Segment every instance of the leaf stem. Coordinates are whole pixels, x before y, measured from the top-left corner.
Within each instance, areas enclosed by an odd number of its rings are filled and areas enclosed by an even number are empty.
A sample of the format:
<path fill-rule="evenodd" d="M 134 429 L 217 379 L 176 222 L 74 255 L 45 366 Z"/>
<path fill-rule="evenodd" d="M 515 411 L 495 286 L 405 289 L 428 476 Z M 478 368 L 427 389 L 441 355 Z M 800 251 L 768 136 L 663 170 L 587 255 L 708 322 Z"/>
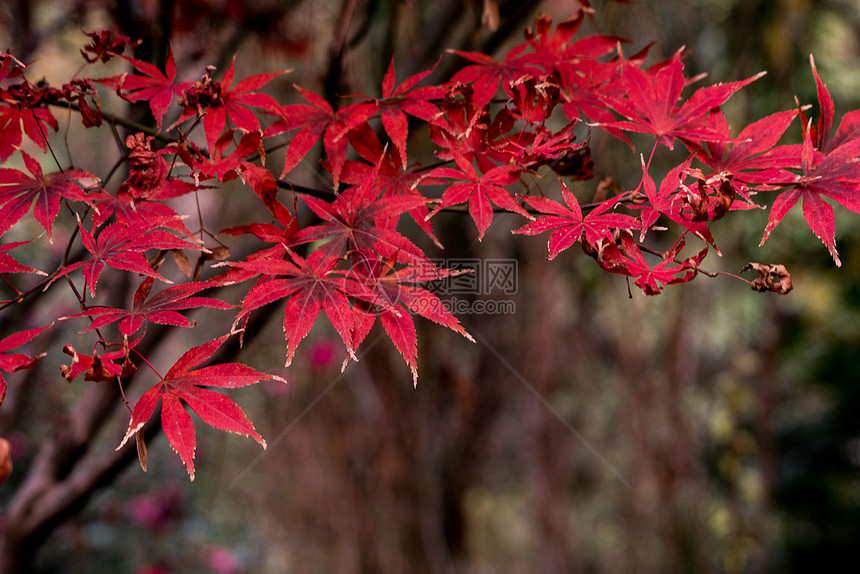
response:
<path fill-rule="evenodd" d="M 165 380 L 164 379 L 154 366 L 136 349 L 130 349 L 135 352 L 142 361 L 158 376 L 161 381 Z"/>

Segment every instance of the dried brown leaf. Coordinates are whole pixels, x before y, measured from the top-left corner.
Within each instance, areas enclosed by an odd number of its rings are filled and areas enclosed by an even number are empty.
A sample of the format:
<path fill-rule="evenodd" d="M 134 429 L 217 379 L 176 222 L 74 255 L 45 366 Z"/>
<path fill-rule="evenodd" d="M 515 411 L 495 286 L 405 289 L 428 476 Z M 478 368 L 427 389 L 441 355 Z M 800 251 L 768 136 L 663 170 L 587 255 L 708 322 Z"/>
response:
<path fill-rule="evenodd" d="M 140 464 L 141 468 L 145 473 L 147 471 L 147 467 L 148 453 L 143 434 L 139 429 L 136 433 L 136 439 L 137 451 Z"/>
<path fill-rule="evenodd" d="M 11 453 L 11 446 L 8 440 L 0 437 L 0 483 L 1 485 L 11 473 L 13 468 Z"/>
<path fill-rule="evenodd" d="M 751 282 L 751 288 L 756 291 L 761 292 L 769 291 L 784 295 L 790 292 L 793 288 L 791 277 L 784 265 L 778 264 L 764 264 L 749 262 L 741 271 L 741 273 L 751 270 L 758 270 L 759 276 Z"/>

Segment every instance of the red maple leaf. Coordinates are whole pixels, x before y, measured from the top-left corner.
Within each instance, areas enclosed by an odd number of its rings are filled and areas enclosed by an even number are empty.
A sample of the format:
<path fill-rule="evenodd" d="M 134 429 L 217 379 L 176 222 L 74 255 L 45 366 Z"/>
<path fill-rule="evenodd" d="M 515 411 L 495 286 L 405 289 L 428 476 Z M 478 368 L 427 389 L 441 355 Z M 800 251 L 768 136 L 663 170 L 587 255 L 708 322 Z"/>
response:
<path fill-rule="evenodd" d="M 261 142 L 262 134 L 258 130 L 242 134 L 240 141 L 231 152 L 227 153 L 228 148 L 235 143 L 234 138 L 235 130 L 228 130 L 219 137 L 216 143 L 209 151 L 208 157 L 201 154 L 195 147 L 193 148 L 197 153 L 193 156 L 189 154 L 192 163 L 189 167 L 200 172 L 204 177 L 215 177 L 221 182 L 233 180 L 240 175 L 245 158 L 257 152 L 262 152 Z M 201 157 L 203 161 L 197 161 L 194 157 Z"/>
<path fill-rule="evenodd" d="M 305 259 L 291 250 L 287 251 L 291 261 L 272 257 L 260 258 L 228 263 L 229 265 L 252 273 L 242 279 L 263 274 L 262 279 L 250 289 L 242 302 L 242 308 L 236 319 L 236 324 L 246 321 L 250 312 L 264 305 L 282 299 L 286 299 L 283 324 L 285 337 L 288 345 L 285 366 L 291 365 L 298 344 L 308 334 L 322 309 L 345 344 L 350 355 L 355 358 L 352 342 L 353 314 L 349 298 L 349 290 L 344 276 L 334 269 L 343 258 L 329 255 L 324 249 L 317 249 Z"/>
<path fill-rule="evenodd" d="M 510 211 L 518 213 L 531 219 L 527 212 L 520 206 L 515 197 L 504 187 L 512 184 L 519 180 L 521 168 L 515 165 L 500 165 L 488 170 L 479 176 L 472 164 L 463 156 L 452 150 L 459 169 L 449 168 L 439 168 L 429 173 L 427 177 L 451 179 L 457 182 L 450 185 L 444 192 L 442 198 L 428 217 L 434 215 L 446 207 L 466 202 L 469 204 L 469 212 L 477 228 L 480 241 L 491 223 L 493 215 L 493 204 Z"/>
<path fill-rule="evenodd" d="M 816 166 L 814 162 L 815 154 L 813 148 L 812 131 L 807 128 L 801 156 L 802 175 L 797 176 L 795 186 L 779 194 L 772 205 L 767 225 L 760 245 L 764 243 L 773 230 L 791 208 L 802 198 L 804 218 L 812 231 L 819 237 L 828 249 L 837 266 L 841 266 L 835 243 L 835 217 L 832 207 L 820 197 L 827 196 L 853 212 L 860 214 L 860 138 L 847 140 L 825 156 Z"/>
<path fill-rule="evenodd" d="M 694 93 L 691 98 L 679 106 L 678 101 L 682 91 L 688 82 L 683 76 L 682 51 L 678 50 L 670 60 L 654 65 L 646 71 L 629 63 L 622 65 L 620 77 L 617 82 L 624 95 L 620 98 L 608 92 L 603 95 L 604 103 L 626 119 L 597 123 L 602 127 L 657 135 L 657 142 L 673 149 L 675 138 L 696 141 L 719 141 L 725 138 L 706 125 L 707 116 L 711 110 L 720 106 L 736 91 L 762 76 L 762 72 L 745 80 L 701 88 Z"/>
<path fill-rule="evenodd" d="M 417 335 L 411 314 L 415 313 L 458 332 L 474 343 L 473 338 L 465 331 L 456 318 L 445 307 L 438 297 L 429 291 L 412 283 L 441 278 L 450 274 L 444 270 L 430 269 L 426 266 L 408 266 L 394 270 L 395 259 L 387 260 L 362 257 L 353 264 L 351 277 L 358 282 L 358 289 L 352 291 L 353 295 L 370 306 L 355 305 L 356 319 L 352 342 L 355 349 L 370 331 L 377 315 L 389 338 L 401 354 L 412 372 L 414 385 L 417 386 Z"/>
<path fill-rule="evenodd" d="M 405 170 L 396 146 L 385 149 L 372 129 L 365 121 L 350 132 L 349 140 L 356 152 L 369 163 L 350 160 L 345 162 L 341 178 L 344 183 L 360 185 L 369 178 L 373 180 L 373 186 L 382 192 L 382 201 L 390 198 L 394 201 L 403 196 L 412 197 L 417 205 L 407 210 L 408 214 L 434 242 L 439 248 L 443 247 L 432 231 L 431 223 L 425 218 L 429 212 L 426 199 L 417 188 L 418 182 L 423 180 L 422 175 L 414 170 Z M 377 221 L 381 227 L 394 228 L 399 220 L 400 212 L 392 212 L 392 217 L 387 219 L 383 216 Z"/>
<path fill-rule="evenodd" d="M 39 146 L 43 151 L 47 151 L 47 128 L 57 131 L 59 126 L 58 122 L 48 109 L 32 105 L 27 105 L 16 100 L 7 103 L 3 97 L 0 101 L 0 163 L 5 163 L 10 156 L 19 148 L 22 142 L 22 133 Z"/>
<path fill-rule="evenodd" d="M 299 230 L 291 239 L 290 245 L 298 245 L 310 242 L 331 239 L 321 248 L 332 256 L 340 256 L 345 250 L 374 251 L 386 259 L 398 252 L 400 259 L 412 262 L 426 262 L 427 258 L 423 251 L 395 230 L 391 222 L 397 220 L 402 213 L 426 205 L 427 199 L 420 195 L 403 195 L 380 197 L 380 190 L 376 178 L 385 156 L 383 155 L 366 178 L 360 183 L 338 194 L 331 203 L 312 197 L 304 197 L 305 201 L 314 213 L 327 222 Z"/>
<path fill-rule="evenodd" d="M 632 206 L 641 210 L 640 241 L 644 240 L 646 233 L 654 225 L 661 215 L 665 215 L 675 222 L 684 222 L 679 213 L 684 201 L 678 193 L 681 189 L 680 184 L 684 175 L 689 168 L 692 158 L 689 158 L 668 172 L 661 182 L 659 189 L 649 174 L 645 162 L 644 157 L 640 157 L 643 173 L 641 187 L 648 201 L 646 204 Z"/>
<path fill-rule="evenodd" d="M 537 235 L 547 231 L 551 231 L 548 241 L 549 260 L 553 259 L 562 251 L 581 241 L 594 246 L 604 239 L 611 239 L 613 230 L 618 229 L 632 229 L 638 225 L 636 218 L 625 214 L 607 212 L 615 206 L 624 196 L 620 195 L 603 202 L 584 216 L 580 205 L 576 197 L 567 187 L 563 181 L 559 180 L 563 197 L 567 207 L 553 200 L 544 197 L 530 196 L 524 197 L 524 201 L 543 214 L 524 226 L 512 232 L 527 235 Z"/>
<path fill-rule="evenodd" d="M 28 66 L 11 54 L 9 53 L 0 53 L 0 84 L 12 79 L 23 78 L 23 72 Z"/>
<path fill-rule="evenodd" d="M 853 212 L 860 213 L 860 126 L 860 110 L 848 113 L 844 116 L 836 133 L 831 137 L 834 112 L 834 105 L 828 89 L 819 76 L 812 55 L 810 61 L 816 85 L 821 116 L 816 131 L 811 120 L 806 121 L 800 160 L 802 174 L 796 177 L 794 186 L 778 195 L 771 209 L 768 222 L 760 245 L 764 243 L 772 231 L 790 209 L 802 198 L 804 218 L 812 231 L 819 237 L 828 249 L 837 266 L 841 266 L 835 243 L 835 217 L 832 207 L 820 196 L 827 196 Z M 801 119 L 806 119 L 801 110 Z"/>
<path fill-rule="evenodd" d="M 767 184 L 771 186 L 778 182 L 790 182 L 794 180 L 794 174 L 786 170 L 799 168 L 798 153 L 799 149 L 798 145 L 786 145 L 774 147 L 798 113 L 794 109 L 772 114 L 753 123 L 743 129 L 729 146 L 729 127 L 724 115 L 720 111 L 710 115 L 709 124 L 717 132 L 726 137 L 725 141 L 705 142 L 705 148 L 696 151 L 696 157 L 705 163 L 716 173 L 732 174 L 734 180 L 746 184 Z M 738 191 L 743 193 L 747 185 L 743 185 Z"/>
<path fill-rule="evenodd" d="M 536 169 L 543 165 L 547 165 L 558 173 L 567 176 L 575 176 L 579 179 L 589 179 L 594 174 L 589 166 L 594 164 L 590 157 L 590 150 L 588 142 L 577 142 L 576 122 L 570 122 L 554 134 L 543 125 L 534 126 L 532 130 L 521 130 L 509 135 L 506 123 L 514 120 L 504 108 L 497 115 L 489 133 L 494 137 L 490 141 L 493 150 L 506 154 L 509 160 L 527 169 Z M 583 171 L 576 171 L 579 167 Z"/>
<path fill-rule="evenodd" d="M 161 401 L 161 424 L 170 444 L 187 468 L 192 481 L 195 476 L 194 462 L 196 443 L 194 423 L 184 406 L 188 406 L 207 424 L 217 429 L 252 437 L 265 448 L 267 443 L 256 431 L 239 406 L 224 394 L 203 387 L 213 387 L 222 389 L 243 387 L 275 377 L 260 373 L 245 365 L 236 363 L 222 363 L 191 370 L 206 360 L 225 342 L 229 334 L 188 350 L 157 384 L 143 394 L 134 407 L 127 432 L 117 450 L 123 446 L 152 416 L 159 401 Z"/>
<path fill-rule="evenodd" d="M 53 324 L 54 323 L 44 326 L 17 332 L 10 335 L 0 340 L 0 370 L 9 373 L 24 369 L 32 368 L 38 361 L 41 356 L 33 357 L 18 353 L 7 353 L 7 351 L 22 346 L 30 341 Z M 0 372 L 0 406 L 3 403 L 6 393 L 7 384 Z"/>
<path fill-rule="evenodd" d="M 474 94 L 474 104 L 478 110 L 482 110 L 495 96 L 498 89 L 499 81 L 502 80 L 504 86 L 524 75 L 531 75 L 540 74 L 540 70 L 522 58 L 523 52 L 528 48 L 528 44 L 522 44 L 511 49 L 501 63 L 489 56 L 480 52 L 467 52 L 451 49 L 447 51 L 456 54 L 474 63 L 461 69 L 453 76 L 448 85 L 453 86 L 460 84 L 471 84 Z"/>
<path fill-rule="evenodd" d="M 827 154 L 849 140 L 860 137 L 860 109 L 845 113 L 835 134 L 831 135 L 835 112 L 835 108 L 829 91 L 817 72 L 813 56 L 810 54 L 810 64 L 816 84 L 817 96 L 819 102 L 820 114 L 817 129 L 808 123 L 802 109 L 797 110 L 803 122 L 804 135 L 808 129 L 811 133 L 815 149 Z"/>
<path fill-rule="evenodd" d="M 707 242 L 714 249 L 716 253 L 720 254 L 706 221 L 692 221 L 690 217 L 681 212 L 689 206 L 684 199 L 688 188 L 681 184 L 690 170 L 691 157 L 669 171 L 660 183 L 659 190 L 648 173 L 644 158 L 640 157 L 643 171 L 643 178 L 641 184 L 648 202 L 644 204 L 635 204 L 629 207 L 636 209 L 641 209 L 640 219 L 640 241 L 643 240 L 648 230 L 652 228 L 662 214 Z"/>
<path fill-rule="evenodd" d="M 114 223 L 102 229 L 97 238 L 79 222 L 82 243 L 94 258 L 76 262 L 63 268 L 59 273 L 52 278 L 51 282 L 81 267 L 91 296 L 95 297 L 95 288 L 104 265 L 120 270 L 138 273 L 161 280 L 167 283 L 173 283 L 153 270 L 143 253 L 150 249 L 202 249 L 199 245 L 185 241 L 163 229 L 154 229 L 151 224 L 142 226 L 126 226 L 120 223 Z"/>
<path fill-rule="evenodd" d="M 529 46 L 535 51 L 526 55 L 521 59 L 540 65 L 549 73 L 558 62 L 576 62 L 578 66 L 583 60 L 599 58 L 615 50 L 619 43 L 627 41 L 619 37 L 603 35 L 594 35 L 585 37 L 575 41 L 573 39 L 585 18 L 586 10 L 577 9 L 576 13 L 568 19 L 560 23 L 552 31 L 552 19 L 545 15 L 541 15 L 537 18 L 534 30 L 530 27 L 526 29 L 525 35 Z"/>
<path fill-rule="evenodd" d="M 257 111 L 277 116 L 281 107 L 272 97 L 257 91 L 277 77 L 292 70 L 258 74 L 244 79 L 233 86 L 235 74 L 235 55 L 220 82 L 212 80 L 210 68 L 203 79 L 186 89 L 180 102 L 184 109 L 174 126 L 199 115 L 203 115 L 203 126 L 208 148 L 213 148 L 227 126 L 249 132 L 261 130 L 261 126 Z"/>
<path fill-rule="evenodd" d="M 279 201 L 275 200 L 267 206 L 275 217 L 280 226 L 268 223 L 255 223 L 237 226 L 222 230 L 221 233 L 236 236 L 244 234 L 252 234 L 266 242 L 287 245 L 298 230 L 298 219 L 291 214 L 288 208 Z"/>
<path fill-rule="evenodd" d="M 501 163 L 508 163 L 510 158 L 503 153 L 497 152 L 491 141 L 495 143 L 498 138 L 512 129 L 514 121 L 509 111 L 504 109 L 497 114 L 496 121 L 491 122 L 488 107 L 478 108 L 475 104 L 472 87 L 464 84 L 454 84 L 439 105 L 442 111 L 430 124 L 430 139 L 442 149 L 435 151 L 436 158 L 445 161 L 453 161 L 457 153 L 469 160 L 475 160 L 481 171 L 486 172 Z M 500 115 L 510 120 L 500 119 Z"/>
<path fill-rule="evenodd" d="M 93 213 L 92 228 L 99 228 L 114 215 L 117 222 L 127 227 L 139 228 L 162 227 L 172 229 L 191 239 L 192 234 L 186 226 L 182 217 L 166 204 L 147 200 L 136 200 L 131 196 L 126 194 L 116 197 L 102 190 L 97 190 L 91 194 L 91 198 L 95 201 L 99 211 Z"/>
<path fill-rule="evenodd" d="M 62 317 L 61 320 L 82 317 L 89 317 L 93 319 L 90 325 L 82 332 L 87 332 L 118 321 L 120 333 L 128 337 L 139 331 L 145 322 L 150 322 L 181 327 L 192 327 L 196 324 L 177 311 L 204 307 L 230 309 L 234 306 L 214 298 L 206 297 L 190 297 L 196 293 L 211 286 L 207 283 L 196 282 L 171 286 L 149 298 L 155 278 L 150 276 L 145 278 L 135 293 L 131 310 L 120 309 L 104 306 L 93 306 L 79 313 Z"/>
<path fill-rule="evenodd" d="M 394 59 L 392 58 L 382 84 L 381 118 L 383 126 L 397 149 L 401 158 L 403 170 L 407 166 L 406 143 L 408 132 L 408 122 L 406 113 L 430 122 L 440 113 L 438 107 L 429 101 L 444 96 L 447 90 L 441 86 L 431 86 L 416 88 L 415 86 L 435 69 L 435 65 L 430 69 L 412 76 L 395 87 L 395 77 Z"/>
<path fill-rule="evenodd" d="M 265 133 L 266 137 L 277 135 L 286 131 L 299 130 L 290 140 L 281 177 L 283 177 L 303 159 L 321 136 L 333 176 L 335 190 L 339 188 L 340 175 L 346 156 L 349 131 L 372 116 L 378 110 L 378 103 L 368 101 L 355 103 L 335 111 L 324 97 L 295 85 L 295 87 L 310 105 L 302 104 L 287 105 L 280 109 L 281 119 L 269 128 Z"/>
<path fill-rule="evenodd" d="M 192 82 L 175 83 L 176 77 L 176 67 L 172 49 L 169 49 L 164 73 L 157 67 L 150 63 L 126 56 L 121 56 L 143 75 L 131 75 L 125 74 L 118 76 L 96 80 L 97 82 L 114 89 L 125 99 L 132 102 L 148 101 L 150 108 L 159 130 L 161 129 L 163 119 L 174 97 L 180 95 Z"/>
<path fill-rule="evenodd" d="M 0 168 L 0 236 L 23 217 L 34 204 L 34 216 L 48 234 L 49 242 L 53 243 L 52 226 L 59 212 L 61 198 L 83 202 L 93 207 L 93 202 L 87 193 L 81 186 L 93 187 L 100 180 L 87 172 L 79 171 L 66 171 L 44 174 L 38 161 L 22 151 L 21 153 L 31 177 L 19 170 L 8 168 Z"/>
<path fill-rule="evenodd" d="M 621 244 L 624 259 L 620 262 L 622 266 L 611 270 L 615 272 L 620 272 L 635 278 L 635 284 L 642 289 L 646 295 L 656 295 L 660 293 L 664 285 L 676 284 L 689 281 L 694 278 L 697 273 L 695 267 L 704 257 L 707 251 L 707 246 L 697 255 L 678 264 L 675 260 L 677 255 L 684 246 L 684 240 L 680 240 L 664 255 L 662 260 L 654 267 L 650 267 L 645 260 L 639 248 L 628 233 L 622 233 Z M 614 263 L 619 263 L 617 259 Z"/>
<path fill-rule="evenodd" d="M 35 241 L 35 239 L 30 240 L 14 242 L 0 246 L 0 273 L 33 273 L 47 276 L 45 272 L 29 267 L 23 265 L 6 253 L 18 247 Z"/>
<path fill-rule="evenodd" d="M 606 62 L 586 59 L 572 62 L 561 62 L 556 67 L 565 116 L 569 119 L 579 119 L 583 115 L 595 122 L 600 122 L 608 113 L 607 108 L 601 102 L 601 98 L 599 94 L 615 76 L 619 65 L 617 61 Z M 620 132 L 609 129 L 609 133 L 616 134 Z M 621 97 L 620 92 L 614 97 Z"/>
<path fill-rule="evenodd" d="M 195 178 L 206 177 L 214 177 L 223 182 L 230 181 L 239 178 L 245 183 L 249 184 L 267 206 L 274 201 L 277 193 L 277 182 L 269 170 L 244 159 L 256 153 L 263 154 L 262 142 L 262 132 L 257 130 L 244 133 L 237 144 L 234 140 L 236 130 L 227 130 L 209 151 L 208 156 L 204 156 L 192 145 L 195 154 L 181 153 L 184 159 L 194 171 Z M 234 150 L 227 154 L 230 146 L 235 144 Z M 197 157 L 204 158 L 200 162 Z"/>

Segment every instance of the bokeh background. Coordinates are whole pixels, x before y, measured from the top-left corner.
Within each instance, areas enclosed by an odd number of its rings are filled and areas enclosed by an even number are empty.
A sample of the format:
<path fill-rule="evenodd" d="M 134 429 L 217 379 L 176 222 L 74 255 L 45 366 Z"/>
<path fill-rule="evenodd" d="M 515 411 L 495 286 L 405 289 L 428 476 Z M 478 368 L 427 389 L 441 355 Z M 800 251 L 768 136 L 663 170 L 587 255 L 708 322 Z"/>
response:
<path fill-rule="evenodd" d="M 413 390 L 409 371 L 388 341 L 370 333 L 359 362 L 340 374 L 341 346 L 327 322 L 319 321 L 289 371 L 282 368 L 284 347 L 277 311 L 238 359 L 288 378 L 288 386 L 266 385 L 233 393 L 270 445 L 263 456 L 252 442 L 198 425 L 197 480 L 192 483 L 162 436 L 150 442 L 148 474 L 132 465 L 47 536 L 34 561 L 35 571 L 274 573 L 508 573 L 531 572 L 742 573 L 836 571 L 855 561 L 860 533 L 860 376 L 860 256 L 857 217 L 837 207 L 837 242 L 844 267 L 838 269 L 795 209 L 759 249 L 767 211 L 726 218 L 712 228 L 723 259 L 709 257 L 709 269 L 736 272 L 748 261 L 783 262 L 793 274 L 795 290 L 786 297 L 751 292 L 745 283 L 722 277 L 669 288 L 659 297 L 628 296 L 628 284 L 572 250 L 549 263 L 544 239 L 510 235 L 520 220 L 502 216 L 479 244 L 471 220 L 457 212 L 438 215 L 433 225 L 446 250 L 425 246 L 433 258 L 517 261 L 517 292 L 461 296 L 466 302 L 493 299 L 512 302 L 513 313 L 466 313 L 458 317 L 477 342 L 419 320 L 419 385 Z M 323 94 L 375 94 L 392 56 L 399 80 L 433 65 L 446 48 L 483 50 L 500 58 L 542 11 L 561 22 L 580 5 L 575 1 L 237 0 L 8 0 L 0 4 L 0 45 L 32 65 L 27 75 L 62 85 L 78 67 L 86 31 L 110 28 L 144 41 L 135 56 L 159 62 L 171 42 L 182 80 L 198 80 L 209 63 L 223 70 L 237 51 L 238 77 L 287 68 L 295 70 L 266 90 L 284 103 L 298 101 L 292 82 Z M 629 54 L 652 42 L 651 63 L 687 47 L 687 75 L 708 72 L 707 83 L 737 80 L 767 69 L 769 74 L 734 96 L 725 109 L 735 130 L 770 113 L 817 102 L 808 56 L 811 52 L 841 114 L 860 107 L 860 6 L 852 0 L 721 0 L 618 3 L 593 0 L 594 15 L 583 28 L 630 39 Z M 26 379 L 27 391 L 0 413 L 0 431 L 16 445 L 15 472 L 0 488 L 0 509 L 12 498 L 43 438 L 52 433 L 81 389 L 61 381 L 58 356 Z M 585 194 L 607 175 L 629 190 L 639 181 L 639 157 L 594 132 L 590 134 L 597 179 L 576 185 Z M 69 152 L 78 166 L 103 174 L 118 153 L 105 131 L 71 129 Z M 125 431 L 127 413 L 119 408 L 92 448 L 111 451 Z M 253 209 L 226 192 L 204 206 L 215 230 L 221 214 Z M 446 54 L 432 76 L 437 82 L 449 77 L 462 62 Z M 290 174 L 295 184 L 315 185 L 315 170 Z M 145 116 L 105 95 L 105 109 Z M 499 17 L 482 23 L 482 13 L 496 8 Z M 800 142 L 798 121 L 786 136 Z M 125 70 L 117 61 L 103 76 Z M 408 145 L 419 155 L 419 137 Z"/>

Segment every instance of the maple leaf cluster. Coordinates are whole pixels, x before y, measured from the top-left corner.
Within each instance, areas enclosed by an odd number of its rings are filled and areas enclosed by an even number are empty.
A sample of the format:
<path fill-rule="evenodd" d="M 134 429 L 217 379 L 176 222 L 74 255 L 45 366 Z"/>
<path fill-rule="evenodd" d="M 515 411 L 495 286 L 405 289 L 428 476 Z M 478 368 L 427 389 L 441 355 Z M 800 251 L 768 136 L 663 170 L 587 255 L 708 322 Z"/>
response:
<path fill-rule="evenodd" d="M 392 58 L 377 96 L 354 96 L 334 103 L 305 88 L 294 86 L 305 103 L 283 104 L 261 90 L 290 70 L 262 73 L 237 81 L 235 57 L 221 76 L 210 66 L 197 82 L 179 82 L 172 52 L 161 67 L 121 53 L 132 39 L 105 32 L 89 33 L 92 43 L 81 52 L 89 65 L 121 57 L 131 68 L 120 76 L 77 78 L 59 89 L 27 80 L 26 65 L 8 53 L 0 56 L 0 272 L 14 295 L 0 303 L 0 311 L 46 290 L 68 285 L 82 311 L 56 319 L 79 322 L 93 338 L 92 356 L 64 346 L 72 362 L 61 370 L 66 381 L 122 381 L 139 374 L 144 363 L 159 380 L 137 400 L 123 444 L 142 429 L 161 403 L 161 427 L 194 478 L 195 428 L 186 406 L 211 426 L 264 441 L 238 406 L 220 391 L 276 378 L 235 362 L 201 366 L 232 336 L 240 337 L 254 315 L 270 303 L 282 304 L 287 366 L 322 313 L 344 343 L 344 366 L 354 359 L 377 319 L 418 383 L 416 314 L 472 339 L 425 284 L 454 273 L 436 266 L 413 239 L 397 230 L 406 216 L 439 247 L 432 223 L 440 213 L 465 207 L 481 241 L 502 212 L 523 221 L 513 233 L 530 236 L 547 234 L 550 260 L 577 245 L 607 271 L 627 277 L 648 296 L 708 272 L 700 267 L 710 251 L 719 252 L 710 225 L 733 212 L 760 208 L 758 194 L 774 195 L 762 243 L 800 199 L 805 220 L 839 265 L 831 200 L 860 213 L 860 110 L 846 114 L 835 132 L 833 102 L 812 61 L 820 111 L 817 125 L 805 116 L 805 107 L 778 112 L 744 127 L 734 136 L 720 107 L 736 92 L 760 77 L 698 88 L 685 98 L 682 94 L 697 80 L 684 75 L 684 51 L 646 67 L 647 51 L 625 55 L 622 39 L 602 34 L 578 37 L 587 9 L 556 25 L 543 16 L 500 61 L 484 53 L 451 51 L 465 65 L 445 83 L 426 85 L 435 67 L 398 82 Z M 47 135 L 59 129 L 56 108 L 73 108 L 88 129 L 120 121 L 102 112 L 99 99 L 112 94 L 130 103 L 146 102 L 155 128 L 128 134 L 123 152 L 127 175 L 119 185 L 50 159 Z M 219 234 L 264 242 L 265 246 L 236 259 L 200 218 L 197 232 L 187 227 L 199 214 L 178 213 L 170 200 L 216 189 L 234 179 L 244 183 L 270 215 L 263 221 L 239 221 Z M 202 308 L 236 310 L 230 330 L 183 354 L 162 377 L 138 350 L 150 324 L 194 328 L 185 311 Z M 586 133 L 598 129 L 633 146 L 629 133 L 653 136 L 653 148 L 641 157 L 641 181 L 628 191 L 608 180 L 589 188 L 595 169 Z M 127 309 L 103 304 L 99 280 L 105 272 L 130 274 L 140 283 Z M 330 188 L 317 190 L 290 185 L 290 174 L 306 165 L 315 148 L 321 147 Z M 787 294 L 792 282 L 783 266 L 755 263 L 744 268 L 760 272 L 752 288 Z M 68 246 L 58 268 L 43 260 L 22 264 L 8 252 L 25 247 L 31 253 L 58 240 Z M 681 146 L 687 157 L 656 181 L 652 161 L 659 149 Z M 0 353 L 28 344 L 52 326 L 28 326 L 0 340 Z M 420 133 L 427 133 L 436 161 L 424 166 L 410 155 L 409 141 Z M 0 354 L 0 368 L 7 372 L 34 367 L 39 356 Z M 527 183 L 544 177 L 550 169 L 559 180 L 558 197 L 547 196 Z M 802 142 L 780 144 L 795 117 L 802 125 Z M 644 241 L 659 231 L 669 233 L 669 250 L 650 248 Z M 159 269 L 169 254 L 184 279 L 176 283 Z M 242 296 L 233 303 L 217 298 L 220 288 L 240 285 Z M 53 227 L 62 209 L 70 211 L 76 224 L 60 232 Z M 275 174 L 264 162 L 283 147 L 283 167 Z M 23 237 L 29 213 L 44 233 Z M 34 285 L 9 280 L 11 273 L 41 276 Z M 300 226 L 299 211 L 311 214 L 313 221 Z M 0 377 L 0 403 L 7 387 Z M 681 255 L 693 241 L 700 247 Z"/>

